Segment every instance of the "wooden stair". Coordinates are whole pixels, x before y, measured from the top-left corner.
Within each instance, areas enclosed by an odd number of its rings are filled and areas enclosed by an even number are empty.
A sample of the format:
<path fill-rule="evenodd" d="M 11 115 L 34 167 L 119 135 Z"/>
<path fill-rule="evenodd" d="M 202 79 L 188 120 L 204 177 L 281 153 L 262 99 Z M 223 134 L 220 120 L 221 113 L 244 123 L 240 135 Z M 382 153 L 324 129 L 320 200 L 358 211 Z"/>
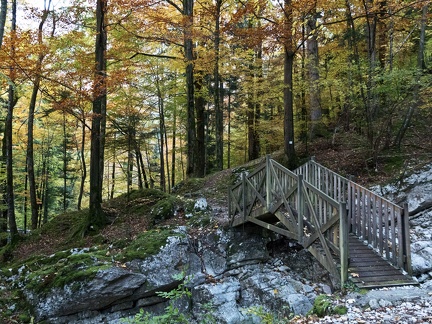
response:
<path fill-rule="evenodd" d="M 352 234 L 349 234 L 349 265 L 348 272 L 349 278 L 358 288 L 374 288 L 398 286 L 411 285 L 418 285 L 418 282 L 408 275 L 404 274 L 401 270 L 395 267 L 374 252 L 372 248 L 363 243 L 359 238 Z"/>

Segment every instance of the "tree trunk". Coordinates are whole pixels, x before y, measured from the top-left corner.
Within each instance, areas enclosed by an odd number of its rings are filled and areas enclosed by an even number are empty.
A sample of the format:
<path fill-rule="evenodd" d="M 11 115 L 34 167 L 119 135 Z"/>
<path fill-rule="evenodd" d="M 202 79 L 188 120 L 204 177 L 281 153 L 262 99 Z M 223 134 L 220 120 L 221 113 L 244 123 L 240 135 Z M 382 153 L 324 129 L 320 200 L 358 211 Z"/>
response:
<path fill-rule="evenodd" d="M 7 14 L 7 5 L 8 1 L 6 0 L 1 0 L 0 17 L 0 48 L 2 47 L 4 32 L 6 22 Z"/>
<path fill-rule="evenodd" d="M 81 141 L 80 153 L 81 165 L 81 177 L 79 194 L 78 198 L 77 209 L 81 211 L 82 205 L 82 200 L 84 192 L 84 187 L 87 175 L 87 167 L 85 157 L 85 150 L 86 136 L 85 132 L 86 128 L 85 123 L 83 118 L 82 124 Z"/>
<path fill-rule="evenodd" d="M 16 104 L 17 100 L 14 83 L 15 79 L 15 66 L 10 66 L 10 83 L 8 91 L 8 106 L 5 129 L 5 138 L 6 168 L 7 177 L 6 184 L 6 190 L 7 212 L 9 229 L 12 239 L 18 233 L 15 214 L 14 196 L 13 163 L 13 143 L 12 139 L 13 135 L 13 110 Z M 16 0 L 12 0 L 12 25 L 11 23 L 12 38 L 15 39 L 16 27 L 16 15 L 17 5 Z M 15 45 L 13 40 L 12 42 L 10 54 L 13 59 L 15 56 Z"/>
<path fill-rule="evenodd" d="M 260 120 L 260 116 L 261 112 L 259 100 L 260 96 L 259 90 L 257 90 L 258 83 L 261 81 L 262 73 L 262 46 L 261 41 L 255 50 L 254 62 L 250 64 L 251 77 L 253 81 L 253 87 L 250 93 L 248 103 L 247 117 L 248 145 L 248 160 L 250 161 L 256 159 L 260 156 L 261 147 L 260 146 L 260 138 L 258 128 Z"/>
<path fill-rule="evenodd" d="M 295 46 L 293 40 L 293 17 L 292 0 L 285 0 L 285 19 L 284 30 L 285 34 L 284 51 L 284 130 L 284 151 L 288 159 L 288 168 L 293 169 L 297 166 L 297 158 L 294 143 L 294 116 L 293 93 L 293 67 L 295 52 Z"/>
<path fill-rule="evenodd" d="M 221 97 L 220 84 L 219 64 L 220 58 L 220 23 L 221 9 L 223 0 L 216 0 L 215 26 L 214 41 L 215 56 L 214 75 L 214 94 L 215 116 L 216 149 L 216 170 L 219 171 L 223 169 L 223 113 Z"/>
<path fill-rule="evenodd" d="M 176 162 L 176 143 L 177 137 L 176 139 L 177 125 L 177 107 L 175 99 L 174 101 L 173 121 L 172 140 L 171 163 L 171 188 L 174 188 L 175 184 L 176 170 L 175 166 Z"/>
<path fill-rule="evenodd" d="M 67 152 L 67 145 L 68 141 L 67 138 L 66 119 L 66 115 L 67 114 L 63 113 L 63 171 L 63 212 L 66 212 L 67 206 L 67 169 L 68 165 Z"/>
<path fill-rule="evenodd" d="M 205 164 L 206 159 L 205 134 L 205 99 L 201 92 L 202 90 L 204 79 L 200 76 L 196 77 L 195 86 L 197 93 L 195 101 L 196 121 L 196 143 L 195 148 L 196 148 L 194 164 L 194 177 L 205 177 L 206 162 Z"/>
<path fill-rule="evenodd" d="M 428 12 L 428 7 L 426 4 L 422 9 L 422 15 L 420 27 L 420 34 L 418 56 L 417 61 L 417 65 L 416 82 L 413 91 L 413 97 L 412 101 L 409 106 L 407 112 L 405 116 L 402 124 L 394 140 L 393 145 L 400 149 L 401 144 L 407 130 L 411 124 L 412 118 L 419 104 L 420 98 L 420 77 L 422 74 L 426 65 L 424 56 L 426 31 Z"/>
<path fill-rule="evenodd" d="M 41 79 L 42 65 L 45 55 L 41 48 L 36 65 L 36 75 L 33 84 L 33 89 L 30 101 L 28 114 L 27 153 L 26 159 L 29 184 L 29 188 L 31 211 L 31 227 L 33 230 L 37 228 L 38 220 L 38 205 L 36 193 L 36 184 L 34 166 L 34 149 L 33 145 L 34 139 L 34 119 L 37 96 L 38 95 Z M 48 17 L 49 12 L 50 0 L 48 6 L 44 8 L 40 23 L 38 29 L 38 45 L 42 48 L 43 38 L 43 26 Z"/>
<path fill-rule="evenodd" d="M 315 136 L 317 131 L 317 125 L 321 122 L 322 114 L 320 99 L 320 95 L 319 80 L 320 79 L 318 67 L 319 63 L 318 48 L 318 41 L 315 33 L 316 25 L 317 20 L 315 11 L 313 11 L 311 16 L 308 20 L 307 25 L 307 32 L 310 36 L 307 41 L 307 48 L 308 60 L 307 65 L 309 73 L 309 91 L 310 113 L 311 122 L 310 137 L 312 140 Z"/>
<path fill-rule="evenodd" d="M 162 191 L 166 192 L 166 184 L 165 163 L 165 155 L 164 151 L 165 147 L 165 126 L 164 107 L 164 103 L 162 99 L 160 90 L 158 87 L 159 117 L 159 140 L 160 148 L 159 152 L 160 164 L 160 186 Z M 159 87 L 159 83 L 157 86 Z"/>
<path fill-rule="evenodd" d="M 145 170 L 145 167 L 143 158 L 140 147 L 137 143 L 137 146 L 136 153 L 140 162 L 139 164 L 141 165 L 141 172 L 143 179 L 144 183 L 144 187 L 148 189 L 149 188 L 149 184 Z"/>
<path fill-rule="evenodd" d="M 94 86 L 93 114 L 92 117 L 91 142 L 90 173 L 90 200 L 88 224 L 90 229 L 91 226 L 98 227 L 103 226 L 107 220 L 102 208 L 102 192 L 104 157 L 104 145 L 107 95 L 106 82 L 106 65 L 107 31 L 106 20 L 107 0 L 98 0 L 96 10 L 96 25 L 95 62 L 96 66 Z"/>
<path fill-rule="evenodd" d="M 187 63 L 186 68 L 186 82 L 187 104 L 187 163 L 186 172 L 187 176 L 192 176 L 195 172 L 194 168 L 196 159 L 196 136 L 195 113 L 195 104 L 194 81 L 194 67 L 193 62 L 195 58 L 194 55 L 192 35 L 193 19 L 193 12 L 194 0 L 183 0 L 183 14 L 185 18 L 186 24 L 184 32 L 184 51 L 185 59 Z"/>

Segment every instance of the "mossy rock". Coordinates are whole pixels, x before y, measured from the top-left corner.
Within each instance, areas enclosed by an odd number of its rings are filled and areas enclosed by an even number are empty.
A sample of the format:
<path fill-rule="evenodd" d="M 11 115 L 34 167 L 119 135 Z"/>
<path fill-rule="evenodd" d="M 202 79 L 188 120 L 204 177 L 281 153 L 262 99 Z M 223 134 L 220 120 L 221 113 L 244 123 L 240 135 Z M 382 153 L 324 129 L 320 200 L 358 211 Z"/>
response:
<path fill-rule="evenodd" d="M 313 307 L 310 312 L 310 313 L 315 314 L 319 317 L 323 317 L 327 315 L 331 315 L 335 314 L 339 315 L 343 315 L 347 313 L 347 309 L 344 305 L 340 305 L 336 304 L 335 303 L 330 296 L 322 294 L 317 297 L 316 298 L 314 302 Z"/>
<path fill-rule="evenodd" d="M 120 256 L 123 262 L 130 261 L 137 259 L 144 259 L 152 255 L 157 254 L 160 250 L 167 242 L 168 237 L 173 236 L 179 236 L 180 234 L 174 232 L 168 229 L 155 229 L 144 232 L 140 235 L 129 245 L 123 250 Z"/>
<path fill-rule="evenodd" d="M 175 208 L 177 204 L 177 199 L 171 196 L 169 196 L 165 198 L 160 200 L 152 207 L 151 212 L 151 216 L 154 224 L 157 224 L 163 221 L 171 218 L 174 216 Z"/>
<path fill-rule="evenodd" d="M 202 190 L 205 179 L 203 178 L 190 178 L 188 179 L 180 182 L 175 185 L 171 190 L 177 194 L 188 194 L 195 193 L 201 190 Z"/>
<path fill-rule="evenodd" d="M 11 272 L 20 276 L 20 281 L 25 283 L 27 289 L 31 290 L 37 293 L 44 293 L 49 291 L 53 288 L 63 287 L 68 284 L 76 282 L 85 282 L 92 279 L 99 270 L 112 266 L 111 257 L 107 255 L 105 250 L 94 249 L 90 249 L 62 251 L 47 257 L 32 257 L 18 267 L 13 268 Z"/>
<path fill-rule="evenodd" d="M 320 317 L 330 314 L 332 303 L 331 299 L 326 295 L 320 295 L 315 299 L 312 310 L 312 314 L 313 313 Z"/>

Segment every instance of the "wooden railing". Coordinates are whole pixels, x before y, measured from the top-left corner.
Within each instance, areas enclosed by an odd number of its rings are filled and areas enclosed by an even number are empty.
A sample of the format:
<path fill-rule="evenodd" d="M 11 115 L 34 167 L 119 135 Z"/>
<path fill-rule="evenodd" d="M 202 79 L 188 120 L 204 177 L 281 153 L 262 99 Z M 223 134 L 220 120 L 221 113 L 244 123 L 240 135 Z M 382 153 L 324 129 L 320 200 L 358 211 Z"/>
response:
<path fill-rule="evenodd" d="M 340 278 L 342 283 L 347 280 L 348 258 L 348 253 L 346 244 L 348 232 L 348 221 L 345 204 L 341 203 L 319 190 L 307 181 L 303 180 L 303 176 L 295 174 L 275 161 L 267 158 L 265 164 L 261 166 L 252 173 L 242 175 L 242 180 L 229 190 L 229 211 L 232 225 L 244 224 L 247 220 L 296 240 L 311 252 L 332 275 Z M 264 222 L 260 217 L 266 214 L 275 215 L 279 221 L 276 225 Z M 341 264 L 341 270 L 339 270 L 335 259 L 339 259 Z"/>
<path fill-rule="evenodd" d="M 346 201 L 348 210 L 349 230 L 363 240 L 376 251 L 375 252 L 387 260 L 394 265 L 404 270 L 412 276 L 412 270 L 410 249 L 409 220 L 408 210 L 406 204 L 403 208 L 391 202 L 367 189 L 319 164 L 312 159 L 296 170 L 296 174 L 302 174 L 308 182 L 337 201 Z"/>
<path fill-rule="evenodd" d="M 249 174 L 243 173 L 242 180 L 229 189 L 229 213 L 232 225 L 238 225 L 249 221 L 296 240 L 311 252 L 332 275 L 340 277 L 342 284 L 347 280 L 348 262 L 348 233 L 352 232 L 369 245 L 381 256 L 412 275 L 408 217 L 408 210 L 400 207 L 311 160 L 293 172 L 267 157 L 265 163 Z M 263 215 L 274 215 L 278 220 L 276 224 L 265 222 Z"/>
<path fill-rule="evenodd" d="M 410 247 L 409 216 L 407 205 L 403 208 L 375 194 L 369 190 L 351 181 L 348 188 L 349 216 L 351 231 L 373 248 L 381 256 L 394 265 L 404 270 L 410 275 L 412 275 L 412 271 Z"/>

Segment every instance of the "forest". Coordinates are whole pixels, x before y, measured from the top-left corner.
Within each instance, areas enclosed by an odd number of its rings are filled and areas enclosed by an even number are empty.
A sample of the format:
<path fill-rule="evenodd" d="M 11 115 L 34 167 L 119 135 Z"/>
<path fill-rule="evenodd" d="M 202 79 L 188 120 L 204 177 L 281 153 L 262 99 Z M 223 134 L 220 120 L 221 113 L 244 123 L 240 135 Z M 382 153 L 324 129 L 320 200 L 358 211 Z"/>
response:
<path fill-rule="evenodd" d="M 284 151 L 288 168 L 294 169 L 301 158 L 309 154 L 308 147 L 323 137 L 333 142 L 344 136 L 343 145 L 362 150 L 364 160 L 373 167 L 384 154 L 402 154 L 407 145 L 419 144 L 431 135 L 427 132 L 432 117 L 430 108 L 432 44 L 430 40 L 429 0 L 115 0 L 25 1 L 1 0 L 0 27 L 0 130 L 2 141 L 0 188 L 3 198 L 0 224 L 1 246 L 20 232 L 36 229 L 60 212 L 88 208 L 88 229 L 103 225 L 105 218 L 102 202 L 137 188 L 158 188 L 168 193 L 182 180 L 206 175 L 241 164 L 278 150 Z"/>

